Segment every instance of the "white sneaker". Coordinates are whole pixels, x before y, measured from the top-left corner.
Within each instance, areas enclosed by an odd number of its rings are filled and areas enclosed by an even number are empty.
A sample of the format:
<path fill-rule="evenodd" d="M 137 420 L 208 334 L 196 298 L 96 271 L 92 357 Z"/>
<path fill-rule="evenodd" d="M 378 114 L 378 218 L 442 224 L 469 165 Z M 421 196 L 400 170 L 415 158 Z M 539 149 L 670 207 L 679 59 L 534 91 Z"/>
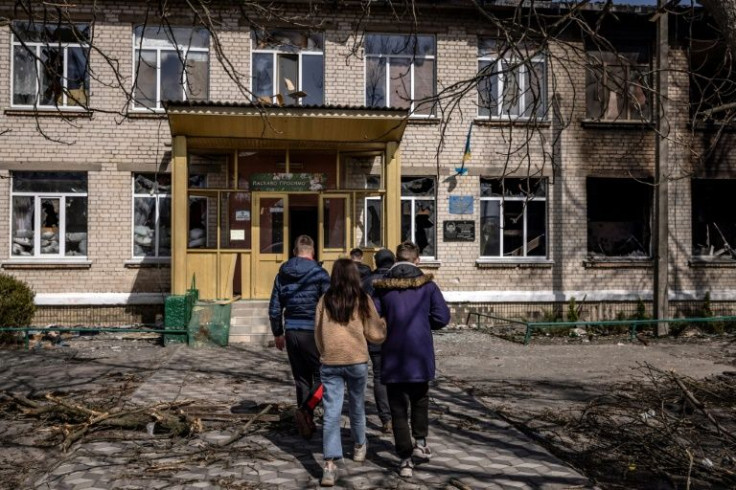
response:
<path fill-rule="evenodd" d="M 358 462 L 364 462 L 366 458 L 367 452 L 367 440 L 366 443 L 361 445 L 354 445 L 353 461 Z"/>
<path fill-rule="evenodd" d="M 320 483 L 322 487 L 330 487 L 335 485 L 337 478 L 338 471 L 337 467 L 333 461 L 327 461 L 324 466 L 323 473 Z"/>
<path fill-rule="evenodd" d="M 414 444 L 413 454 L 412 452 L 413 457 L 419 459 L 423 461 L 429 461 L 432 456 L 432 452 L 429 446 L 425 443 L 424 445 Z"/>
<path fill-rule="evenodd" d="M 402 460 L 399 471 L 399 476 L 403 478 L 412 478 L 413 472 L 414 464 L 411 457 L 406 459 Z"/>

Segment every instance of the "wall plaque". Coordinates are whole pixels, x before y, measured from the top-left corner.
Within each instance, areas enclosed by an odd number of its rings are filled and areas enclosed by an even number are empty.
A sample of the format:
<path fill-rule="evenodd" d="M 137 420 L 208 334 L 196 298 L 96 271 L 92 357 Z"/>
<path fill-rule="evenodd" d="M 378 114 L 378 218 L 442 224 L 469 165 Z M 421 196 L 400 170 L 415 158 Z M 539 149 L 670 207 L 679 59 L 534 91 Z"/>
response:
<path fill-rule="evenodd" d="M 473 207 L 474 200 L 473 196 L 466 196 L 464 195 L 460 196 L 454 195 L 449 197 L 449 210 L 450 214 L 474 214 L 474 205 Z"/>
<path fill-rule="evenodd" d="M 443 240 L 446 242 L 471 242 L 475 240 L 475 221 L 469 220 L 452 220 L 452 221 L 443 221 Z"/>

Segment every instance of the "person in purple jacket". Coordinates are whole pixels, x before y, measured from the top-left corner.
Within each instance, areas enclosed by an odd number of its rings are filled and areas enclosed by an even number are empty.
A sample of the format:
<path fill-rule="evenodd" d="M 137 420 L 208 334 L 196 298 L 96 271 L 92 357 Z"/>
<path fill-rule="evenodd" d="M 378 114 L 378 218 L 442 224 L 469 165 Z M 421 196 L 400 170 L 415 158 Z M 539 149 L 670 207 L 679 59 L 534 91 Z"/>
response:
<path fill-rule="evenodd" d="M 398 455 L 401 459 L 399 475 L 406 478 L 412 477 L 415 462 L 428 461 L 432 454 L 426 440 L 428 433 L 429 382 L 435 378 L 435 361 L 432 330 L 443 328 L 450 320 L 450 313 L 441 291 L 430 274 L 424 274 L 419 267 L 419 248 L 413 242 L 404 242 L 397 247 L 396 262 L 383 279 L 374 282 L 374 300 L 379 315 L 385 318 L 387 325 L 387 335 L 381 351 L 382 359 L 381 379 L 386 386 L 392 419 L 394 440 Z"/>

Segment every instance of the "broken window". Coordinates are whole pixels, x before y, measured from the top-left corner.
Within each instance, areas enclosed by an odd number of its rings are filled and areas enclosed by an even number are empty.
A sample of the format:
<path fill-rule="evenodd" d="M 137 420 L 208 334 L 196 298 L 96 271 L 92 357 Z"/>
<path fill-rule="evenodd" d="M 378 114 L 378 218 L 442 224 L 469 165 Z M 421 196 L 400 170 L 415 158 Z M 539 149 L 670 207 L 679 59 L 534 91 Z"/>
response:
<path fill-rule="evenodd" d="M 586 72 L 586 97 L 587 117 L 592 120 L 601 121 L 647 121 L 651 120 L 652 94 L 652 71 L 650 65 L 650 51 L 647 45 L 646 46 L 622 47 L 616 52 L 602 50 L 598 47 L 588 49 L 588 66 Z"/>
<path fill-rule="evenodd" d="M 171 254 L 171 174 L 163 174 L 135 173 L 133 177 L 133 258 L 168 258 Z M 188 248 L 202 248 L 206 246 L 209 225 L 208 212 L 208 198 L 199 196 L 189 196 L 189 233 Z M 206 187 L 206 176 L 191 174 L 189 180 L 189 189 Z"/>
<path fill-rule="evenodd" d="M 366 107 L 396 107 L 409 109 L 414 116 L 431 116 L 435 114 L 434 98 L 436 91 L 436 48 L 434 35 L 365 34 L 366 84 L 365 90 Z"/>
<path fill-rule="evenodd" d="M 134 71 L 135 75 L 134 96 L 134 109 L 163 110 L 162 101 L 203 100 L 208 99 L 209 79 L 209 32 L 204 28 L 196 28 L 161 26 L 137 26 L 134 31 Z"/>
<path fill-rule="evenodd" d="M 588 177 L 587 182 L 587 212 L 588 252 L 591 257 L 651 257 L 651 220 L 653 193 L 652 180 L 641 180 L 626 178 L 600 178 Z"/>
<path fill-rule="evenodd" d="M 729 105 L 736 101 L 736 74 L 734 70 L 734 61 L 731 53 L 717 36 L 714 28 L 710 26 L 713 30 L 698 33 L 704 38 L 690 40 L 690 54 L 689 58 L 690 68 L 690 98 L 692 115 L 700 117 L 721 120 L 732 118 L 734 113 L 732 108 L 728 109 Z"/>
<path fill-rule="evenodd" d="M 434 258 L 436 253 L 436 211 L 435 207 L 436 183 L 433 177 L 421 177 L 407 176 L 401 178 L 401 241 L 413 241 L 419 248 L 421 258 Z"/>
<path fill-rule="evenodd" d="M 480 189 L 481 220 L 480 225 L 480 252 L 482 257 L 546 257 L 546 223 L 547 219 L 546 204 L 546 179 L 514 178 L 481 178 Z"/>
<path fill-rule="evenodd" d="M 547 105 L 546 82 L 546 56 L 537 48 L 522 43 L 512 47 L 506 46 L 492 38 L 480 38 L 478 48 L 478 116 L 492 118 L 530 118 L 534 116 L 541 118 L 545 117 Z"/>
<path fill-rule="evenodd" d="M 254 49 L 252 53 L 252 90 L 255 97 L 264 102 L 286 105 L 322 105 L 324 101 L 324 37 L 323 33 L 280 30 L 254 31 L 253 36 Z"/>
<path fill-rule="evenodd" d="M 87 174 L 83 172 L 12 172 L 12 244 L 11 253 L 13 257 L 38 258 L 83 257 L 87 255 Z"/>
<path fill-rule="evenodd" d="M 736 193 L 736 179 L 693 179 L 691 183 L 692 201 L 692 221 L 693 255 L 706 258 L 736 260 L 736 251 L 731 247 L 736 246 L 736 218 L 731 207 L 733 197 Z"/>
<path fill-rule="evenodd" d="M 89 93 L 89 75 L 88 64 L 91 30 L 88 24 L 59 25 L 28 22 L 17 22 L 12 24 L 12 95 L 12 106 L 54 107 L 70 107 L 87 106 Z"/>

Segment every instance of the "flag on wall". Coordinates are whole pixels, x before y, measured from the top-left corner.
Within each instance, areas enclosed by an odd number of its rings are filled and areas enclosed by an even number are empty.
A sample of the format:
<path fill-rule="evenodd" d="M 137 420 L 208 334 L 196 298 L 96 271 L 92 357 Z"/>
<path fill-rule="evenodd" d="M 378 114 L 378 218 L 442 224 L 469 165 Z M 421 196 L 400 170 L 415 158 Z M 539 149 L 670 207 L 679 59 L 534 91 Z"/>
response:
<path fill-rule="evenodd" d="M 472 126 L 472 122 L 467 135 L 466 142 L 464 152 L 462 159 L 462 165 L 455 169 L 458 175 L 465 175 L 469 171 L 465 167 L 465 163 L 471 160 L 472 155 L 471 154 L 471 142 Z"/>

